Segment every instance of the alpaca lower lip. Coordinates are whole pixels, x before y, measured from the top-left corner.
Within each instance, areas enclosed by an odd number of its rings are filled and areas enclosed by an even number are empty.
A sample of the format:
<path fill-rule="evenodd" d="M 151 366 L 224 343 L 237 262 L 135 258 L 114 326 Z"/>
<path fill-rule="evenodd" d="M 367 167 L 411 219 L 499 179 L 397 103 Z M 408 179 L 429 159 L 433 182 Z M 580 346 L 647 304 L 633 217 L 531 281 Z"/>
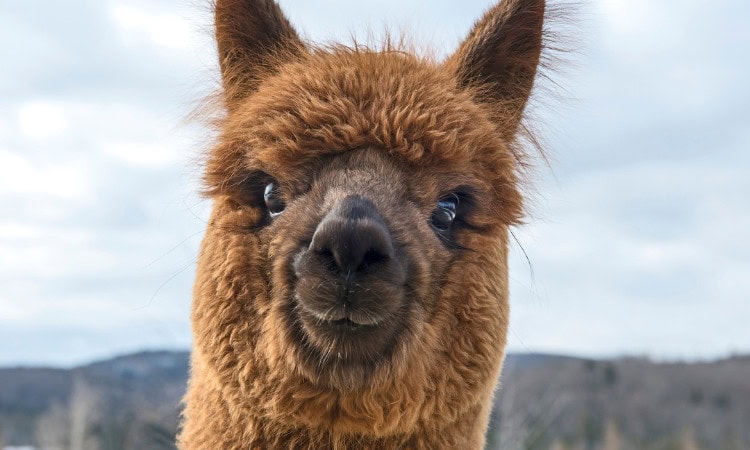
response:
<path fill-rule="evenodd" d="M 352 331 L 376 328 L 377 323 L 360 320 L 355 316 L 348 314 L 342 314 L 338 317 L 332 317 L 324 318 L 318 317 L 320 324 L 327 328 L 344 331 Z"/>
<path fill-rule="evenodd" d="M 365 327 L 368 325 L 361 324 L 353 321 L 347 318 L 337 320 L 329 321 L 331 325 L 339 329 L 351 330 L 352 331 L 359 329 L 361 327 Z"/>
<path fill-rule="evenodd" d="M 390 327 L 385 323 L 366 320 L 358 315 L 345 313 L 337 314 L 332 314 L 324 318 L 309 311 L 302 310 L 300 316 L 309 336 L 314 337 L 314 340 L 324 344 L 330 339 L 344 339 L 349 342 L 352 339 L 357 341 L 370 339 L 380 335 L 388 334 Z"/>
<path fill-rule="evenodd" d="M 354 308 L 348 306 L 327 307 L 326 309 L 309 307 L 298 294 L 294 299 L 300 307 L 300 313 L 310 319 L 328 327 L 353 329 L 362 328 L 375 328 L 381 325 L 386 320 L 387 316 L 382 316 L 366 309 Z"/>

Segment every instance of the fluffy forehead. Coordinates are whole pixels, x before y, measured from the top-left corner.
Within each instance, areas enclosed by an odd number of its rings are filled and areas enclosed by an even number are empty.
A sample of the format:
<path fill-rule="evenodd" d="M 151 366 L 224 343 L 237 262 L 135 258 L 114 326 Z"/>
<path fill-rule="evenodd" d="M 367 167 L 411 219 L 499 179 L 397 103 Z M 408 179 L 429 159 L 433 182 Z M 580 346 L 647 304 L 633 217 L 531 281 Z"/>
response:
<path fill-rule="evenodd" d="M 489 111 L 475 101 L 476 93 L 458 87 L 454 76 L 446 69 L 430 60 L 399 51 L 373 51 L 339 47 L 309 53 L 303 59 L 281 65 L 259 87 L 228 119 L 224 130 L 225 144 L 244 148 L 251 163 L 255 162 L 272 170 L 288 171 L 318 156 L 370 146 L 383 148 L 407 160 L 421 165 L 449 167 L 458 172 L 490 171 L 478 175 L 495 178 L 506 183 L 513 180 L 514 160 Z"/>

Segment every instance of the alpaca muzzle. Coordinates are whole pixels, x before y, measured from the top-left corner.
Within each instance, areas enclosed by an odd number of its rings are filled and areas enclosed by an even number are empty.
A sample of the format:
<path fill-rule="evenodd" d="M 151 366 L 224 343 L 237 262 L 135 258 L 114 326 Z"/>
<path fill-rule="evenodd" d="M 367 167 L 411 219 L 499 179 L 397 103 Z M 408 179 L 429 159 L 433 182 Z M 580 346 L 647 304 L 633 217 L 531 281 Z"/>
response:
<path fill-rule="evenodd" d="M 396 317 L 402 308 L 405 296 L 406 271 L 386 223 L 373 202 L 359 195 L 349 195 L 340 200 L 319 223 L 312 237 L 310 245 L 299 253 L 292 264 L 297 280 L 295 298 L 303 324 L 313 341 L 319 341 L 323 345 L 329 345 L 331 341 L 346 339 L 349 344 L 356 339 L 368 339 L 367 348 L 372 352 L 373 344 L 390 336 L 396 322 Z"/>

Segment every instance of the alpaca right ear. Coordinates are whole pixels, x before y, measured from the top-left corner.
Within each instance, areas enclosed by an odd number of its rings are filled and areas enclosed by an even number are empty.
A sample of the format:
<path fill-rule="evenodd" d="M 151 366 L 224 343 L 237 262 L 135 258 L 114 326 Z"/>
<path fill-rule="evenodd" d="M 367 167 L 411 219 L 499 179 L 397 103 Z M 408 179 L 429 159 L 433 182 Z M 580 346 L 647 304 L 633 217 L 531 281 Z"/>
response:
<path fill-rule="evenodd" d="M 533 87 L 542 48 L 543 26 L 545 15 L 545 0 L 501 0 L 498 4 L 488 10 L 482 19 L 477 22 L 467 38 L 458 49 L 445 63 L 456 75 L 460 87 L 474 87 L 478 95 L 477 100 L 490 103 L 499 110 L 506 123 L 502 124 L 505 131 L 509 137 L 513 136 L 521 120 L 524 109 Z"/>
<path fill-rule="evenodd" d="M 274 0 L 215 0 L 215 31 L 224 92 L 224 98 L 228 108 L 232 109 L 243 99 L 256 90 L 263 79 L 274 72 L 277 65 L 301 56 L 305 52 L 304 46 L 297 33 Z"/>

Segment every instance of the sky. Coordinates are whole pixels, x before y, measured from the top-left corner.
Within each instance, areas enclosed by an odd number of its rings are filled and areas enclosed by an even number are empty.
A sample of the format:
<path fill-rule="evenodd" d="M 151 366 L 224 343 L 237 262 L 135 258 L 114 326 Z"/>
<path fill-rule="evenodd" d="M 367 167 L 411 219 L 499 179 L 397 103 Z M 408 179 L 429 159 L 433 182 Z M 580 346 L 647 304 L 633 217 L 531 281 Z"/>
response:
<path fill-rule="evenodd" d="M 631 355 L 670 360 L 712 359 L 750 351 L 750 50 L 750 4 L 745 0 L 590 0 L 579 7 L 567 65 L 551 77 L 558 85 L 539 90 L 529 112 L 546 143 L 551 165 L 537 167 L 529 224 L 513 230 L 519 241 L 511 250 L 511 305 L 510 351 L 560 353 L 593 357 Z M 207 1 L 147 0 L 8 0 L 0 3 L 0 266 L 0 365 L 41 365 L 70 366 L 140 349 L 185 349 L 190 347 L 189 311 L 196 256 L 211 204 L 197 195 L 201 156 L 211 143 L 211 132 L 188 116 L 219 85 Z M 317 42 L 344 41 L 384 30 L 408 30 L 415 40 L 447 56 L 492 1 L 280 0 L 280 4 L 302 35 Z"/>

